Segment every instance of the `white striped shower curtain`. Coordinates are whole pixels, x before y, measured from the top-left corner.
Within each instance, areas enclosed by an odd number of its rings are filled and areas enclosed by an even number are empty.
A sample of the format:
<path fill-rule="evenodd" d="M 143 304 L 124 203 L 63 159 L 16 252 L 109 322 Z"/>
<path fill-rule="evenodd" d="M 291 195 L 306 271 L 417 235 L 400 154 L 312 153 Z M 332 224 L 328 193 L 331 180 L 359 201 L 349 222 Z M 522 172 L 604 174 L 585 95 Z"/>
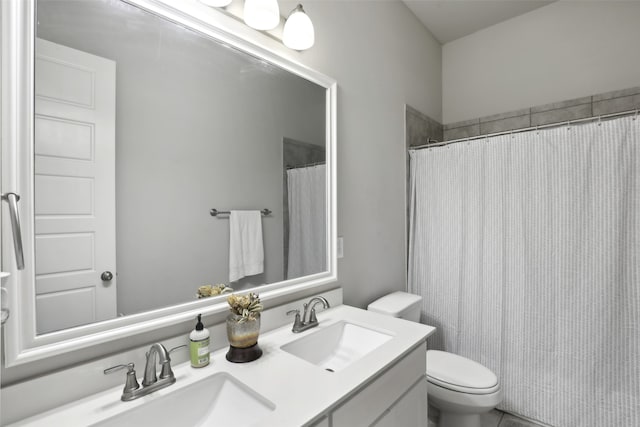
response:
<path fill-rule="evenodd" d="M 289 241 L 287 279 L 290 279 L 320 272 L 327 270 L 326 253 L 326 194 L 325 187 L 326 182 L 325 165 L 317 165 L 308 167 L 291 169 L 287 170 L 288 201 L 289 217 Z"/>
<path fill-rule="evenodd" d="M 557 427 L 640 426 L 640 118 L 626 117 L 605 121 L 500 136 L 436 148 L 411 151 L 410 225 L 409 242 L 409 291 L 423 296 L 422 322 L 439 328 L 429 345 L 474 359 L 497 373 L 506 395 L 500 409 Z"/>

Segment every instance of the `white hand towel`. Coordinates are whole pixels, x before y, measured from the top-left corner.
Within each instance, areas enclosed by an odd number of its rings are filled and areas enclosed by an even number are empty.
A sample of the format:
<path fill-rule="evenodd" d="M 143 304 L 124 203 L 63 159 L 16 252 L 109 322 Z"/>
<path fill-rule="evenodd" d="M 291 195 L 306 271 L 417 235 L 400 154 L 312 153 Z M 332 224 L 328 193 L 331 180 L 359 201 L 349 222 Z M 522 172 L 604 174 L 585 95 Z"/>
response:
<path fill-rule="evenodd" d="M 262 273 L 264 265 L 264 253 L 262 233 L 262 221 L 260 211 L 230 211 L 229 279 L 230 283 L 236 281 L 243 277 Z"/>

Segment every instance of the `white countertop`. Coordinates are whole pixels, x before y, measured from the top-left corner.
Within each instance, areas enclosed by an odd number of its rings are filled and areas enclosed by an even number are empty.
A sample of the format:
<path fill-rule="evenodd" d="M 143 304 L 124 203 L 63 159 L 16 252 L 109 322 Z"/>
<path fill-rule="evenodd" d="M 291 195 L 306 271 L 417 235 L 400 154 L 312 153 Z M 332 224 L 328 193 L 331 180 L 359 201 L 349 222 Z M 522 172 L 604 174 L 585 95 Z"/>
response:
<path fill-rule="evenodd" d="M 275 410 L 266 417 L 256 420 L 256 425 L 264 426 L 295 427 L 306 425 L 338 405 L 370 380 L 389 367 L 418 345 L 424 345 L 425 339 L 435 331 L 433 327 L 381 315 L 344 305 L 318 313 L 319 326 L 298 334 L 291 333 L 291 324 L 260 335 L 259 343 L 264 355 L 256 361 L 239 364 L 229 362 L 225 359 L 226 349 L 212 353 L 210 366 L 194 370 L 188 363 L 176 365 L 173 369 L 177 380 L 175 384 L 130 402 L 121 402 L 122 386 L 89 396 L 76 402 L 33 416 L 12 425 L 17 426 L 85 426 L 108 418 L 189 385 L 211 375 L 225 371 L 276 405 Z M 281 346 L 335 323 L 344 320 L 390 334 L 393 338 L 341 371 L 333 373 L 281 350 Z M 139 379 L 143 370 L 138 368 Z M 123 370 L 122 376 L 123 384 L 125 375 Z"/>

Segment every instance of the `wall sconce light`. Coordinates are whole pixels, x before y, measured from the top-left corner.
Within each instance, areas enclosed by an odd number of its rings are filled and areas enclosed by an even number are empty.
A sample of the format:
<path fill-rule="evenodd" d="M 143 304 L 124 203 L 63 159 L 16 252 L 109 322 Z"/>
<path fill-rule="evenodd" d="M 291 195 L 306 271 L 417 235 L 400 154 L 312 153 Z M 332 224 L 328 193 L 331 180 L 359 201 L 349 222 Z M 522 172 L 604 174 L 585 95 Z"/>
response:
<path fill-rule="evenodd" d="M 313 46 L 315 39 L 313 23 L 305 12 L 301 4 L 298 4 L 294 10 L 290 14 L 285 23 L 283 33 L 283 42 L 288 48 L 300 51 L 308 49 Z"/>
<path fill-rule="evenodd" d="M 314 45 L 315 39 L 314 25 L 304 10 L 300 3 L 291 11 L 284 24 L 282 41 L 285 46 L 291 49 L 300 51 L 308 49 Z M 276 28 L 280 22 L 280 15 L 277 0 L 244 0 L 244 5 L 243 18 L 238 13 L 227 10 L 227 13 L 237 19 L 244 19 L 244 22 L 249 26 L 257 30 L 266 31 Z M 233 0 L 198 0 L 207 6 L 220 8 L 228 6 Z"/>
<path fill-rule="evenodd" d="M 228 6 L 231 2 L 233 0 L 200 0 L 200 2 L 208 6 L 215 7 L 224 7 Z"/>
<path fill-rule="evenodd" d="M 258 30 L 270 30 L 276 28 L 280 22 L 280 15 L 277 0 L 245 0 L 244 7 L 244 22 L 251 27 Z"/>

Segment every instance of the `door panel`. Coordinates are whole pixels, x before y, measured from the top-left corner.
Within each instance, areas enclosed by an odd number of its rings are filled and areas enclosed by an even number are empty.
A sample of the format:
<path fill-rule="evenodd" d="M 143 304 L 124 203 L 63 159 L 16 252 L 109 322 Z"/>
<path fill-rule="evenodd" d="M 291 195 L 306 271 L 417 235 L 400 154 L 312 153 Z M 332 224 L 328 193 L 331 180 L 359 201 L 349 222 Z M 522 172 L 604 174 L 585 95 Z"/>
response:
<path fill-rule="evenodd" d="M 82 107 L 90 108 L 94 107 L 95 71 L 90 57 L 97 58 L 95 56 L 46 41 L 38 38 L 37 43 L 36 73 L 35 84 L 36 97 L 43 99 L 48 98 L 55 102 L 62 102 L 76 105 Z M 90 59 L 85 61 L 84 54 Z"/>
<path fill-rule="evenodd" d="M 35 151 L 35 245 L 37 334 L 44 333 L 117 317 L 116 279 L 104 283 L 99 276 L 104 271 L 116 272 L 115 235 L 115 62 L 80 51 L 38 39 L 36 52 Z"/>
<path fill-rule="evenodd" d="M 86 323 L 86 319 L 96 318 L 94 302 L 96 298 L 96 287 L 90 286 L 85 288 L 81 288 L 65 291 L 40 295 L 36 296 L 36 308 L 38 316 L 36 320 L 37 330 L 58 330 L 82 325 Z"/>
<path fill-rule="evenodd" d="M 36 236 L 36 251 L 38 255 L 36 259 L 36 275 L 55 274 L 88 270 L 95 270 L 94 250 L 95 242 L 93 233 L 77 234 L 40 235 Z"/>
<path fill-rule="evenodd" d="M 93 158 L 93 129 L 91 125 L 84 123 L 57 119 L 40 115 L 35 122 L 35 154 L 41 156 L 48 156 L 91 161 Z"/>
<path fill-rule="evenodd" d="M 37 174 L 35 178 L 36 196 L 36 215 L 81 215 L 94 216 L 94 200 L 93 179 L 89 177 L 56 176 Z"/>

